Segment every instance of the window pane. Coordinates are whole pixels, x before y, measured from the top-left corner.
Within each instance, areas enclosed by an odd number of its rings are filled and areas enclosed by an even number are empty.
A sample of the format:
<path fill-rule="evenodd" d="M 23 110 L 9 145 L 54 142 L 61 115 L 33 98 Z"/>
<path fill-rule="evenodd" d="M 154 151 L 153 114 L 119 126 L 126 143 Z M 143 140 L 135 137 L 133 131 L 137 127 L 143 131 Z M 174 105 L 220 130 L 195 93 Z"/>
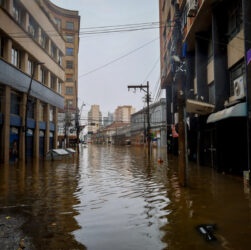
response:
<path fill-rule="evenodd" d="M 67 22 L 66 24 L 66 28 L 72 30 L 74 29 L 74 23 L 72 22 Z"/>
<path fill-rule="evenodd" d="M 73 95 L 73 88 L 71 87 L 66 87 L 66 95 Z"/>
<path fill-rule="evenodd" d="M 66 68 L 71 69 L 73 68 L 73 61 L 66 61 Z"/>
<path fill-rule="evenodd" d="M 66 35 L 66 42 L 72 43 L 73 41 L 73 36 L 71 35 Z"/>
<path fill-rule="evenodd" d="M 73 54 L 73 48 L 66 48 L 66 55 L 68 55 L 72 56 Z"/>

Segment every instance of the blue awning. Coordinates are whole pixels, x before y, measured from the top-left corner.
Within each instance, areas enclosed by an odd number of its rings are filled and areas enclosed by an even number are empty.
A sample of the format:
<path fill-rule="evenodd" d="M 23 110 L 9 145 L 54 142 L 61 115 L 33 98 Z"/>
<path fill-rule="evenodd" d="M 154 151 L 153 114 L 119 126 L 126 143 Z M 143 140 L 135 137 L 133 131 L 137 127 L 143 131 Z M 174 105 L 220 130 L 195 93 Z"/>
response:
<path fill-rule="evenodd" d="M 225 109 L 215 113 L 210 114 L 207 120 L 207 123 L 211 123 L 219 121 L 225 119 L 233 117 L 246 117 L 247 115 L 247 103 L 245 103 L 247 102 L 243 103 L 235 104 L 237 105 Z"/>

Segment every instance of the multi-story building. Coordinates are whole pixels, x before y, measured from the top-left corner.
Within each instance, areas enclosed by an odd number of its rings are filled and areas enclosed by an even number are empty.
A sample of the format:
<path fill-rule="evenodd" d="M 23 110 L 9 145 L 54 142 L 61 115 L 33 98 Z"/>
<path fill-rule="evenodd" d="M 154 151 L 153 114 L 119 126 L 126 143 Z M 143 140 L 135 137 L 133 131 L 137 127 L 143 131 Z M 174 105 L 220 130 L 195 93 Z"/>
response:
<path fill-rule="evenodd" d="M 111 125 L 113 122 L 113 113 L 108 112 L 108 116 L 107 117 L 103 117 L 103 126 L 105 127 Z"/>
<path fill-rule="evenodd" d="M 162 88 L 166 89 L 167 107 L 167 124 L 175 124 L 174 118 L 177 111 L 177 87 L 173 77 L 175 72 L 175 64 L 177 60 L 173 60 L 176 52 L 177 38 L 177 31 L 174 27 L 180 22 L 182 35 L 184 58 L 180 58 L 186 65 L 186 80 L 184 80 L 184 92 L 186 96 L 186 109 L 188 113 L 188 143 L 190 158 L 197 159 L 200 164 L 210 166 L 221 171 L 240 173 L 248 168 L 248 159 L 251 155 L 248 151 L 250 142 L 249 131 L 250 123 L 248 114 L 250 109 L 250 94 L 248 90 L 250 83 L 250 42 L 251 4 L 250 0 L 174 0 L 170 1 L 160 0 L 159 4 L 160 20 L 162 24 L 160 30 L 161 64 Z"/>
<path fill-rule="evenodd" d="M 78 111 L 78 63 L 79 41 L 80 17 L 78 11 L 74 11 L 62 8 L 53 4 L 50 0 L 43 0 L 43 8 L 47 10 L 50 18 L 54 21 L 57 26 L 60 33 L 63 37 L 65 41 L 65 54 L 62 59 L 62 63 L 65 70 L 65 81 L 62 86 L 62 94 L 65 98 L 64 109 L 59 110 L 58 136 L 60 144 L 65 137 L 69 138 L 69 141 L 72 142 L 76 141 L 76 130 L 75 121 L 76 115 Z M 67 117 L 71 116 L 71 121 L 69 124 Z"/>
<path fill-rule="evenodd" d="M 91 134 L 96 133 L 101 126 L 102 124 L 102 113 L 100 112 L 99 105 L 93 105 L 92 104 L 91 109 L 88 113 L 88 133 Z"/>
<path fill-rule="evenodd" d="M 135 113 L 136 111 L 136 109 L 131 106 L 123 105 L 125 106 L 118 106 L 116 110 L 114 112 L 114 121 L 117 122 L 125 122 L 130 123 L 131 114 Z"/>
<path fill-rule="evenodd" d="M 58 109 L 63 109 L 64 105 L 64 99 L 61 93 L 61 87 L 65 77 L 65 73 L 63 68 L 62 59 L 65 52 L 65 44 L 64 39 L 53 22 L 48 17 L 48 13 L 43 10 L 38 1 L 33 0 L 29 1 L 19 0 L 1 0 L 0 3 L 0 142 L 0 153 L 1 162 L 6 164 L 10 161 L 22 160 L 33 157 L 38 159 L 40 155 L 42 158 L 51 147 L 57 148 L 57 117 Z M 31 87 L 30 95 L 28 92 L 30 85 Z"/>
<path fill-rule="evenodd" d="M 166 132 L 166 101 L 163 97 L 159 102 L 154 103 L 149 106 L 150 122 L 150 132 L 152 135 L 152 144 L 158 144 L 156 143 L 159 139 L 159 146 L 163 147 L 166 146 L 166 137 L 167 139 Z M 147 140 L 147 108 L 144 108 L 133 114 L 132 113 L 131 120 L 131 144 L 137 146 L 141 146 L 145 144 Z"/>

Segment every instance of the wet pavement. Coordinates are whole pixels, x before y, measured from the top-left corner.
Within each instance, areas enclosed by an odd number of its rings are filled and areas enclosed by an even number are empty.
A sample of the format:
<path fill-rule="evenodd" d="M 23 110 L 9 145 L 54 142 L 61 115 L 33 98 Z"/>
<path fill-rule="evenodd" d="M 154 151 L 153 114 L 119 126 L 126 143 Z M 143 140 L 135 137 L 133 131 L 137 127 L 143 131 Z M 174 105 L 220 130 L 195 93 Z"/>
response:
<path fill-rule="evenodd" d="M 0 168 L 0 249 L 17 249 L 22 238 L 26 249 L 119 249 L 172 249 L 178 250 L 187 249 L 248 249 L 251 242 L 251 198 L 249 186 L 243 183 L 242 179 L 217 173 L 214 169 L 189 164 L 189 188 L 180 188 L 177 177 L 177 158 L 169 156 L 168 163 L 163 152 L 164 164 L 159 164 L 157 160 L 158 152 L 153 151 L 152 158 L 148 159 L 146 150 L 139 148 L 89 145 L 88 148 L 82 148 L 78 159 L 71 159 L 61 162 L 46 162 L 34 163 L 27 166 L 13 165 Z M 213 232 L 218 241 L 206 241 L 196 228 L 200 224 L 216 224 L 216 228 Z"/>

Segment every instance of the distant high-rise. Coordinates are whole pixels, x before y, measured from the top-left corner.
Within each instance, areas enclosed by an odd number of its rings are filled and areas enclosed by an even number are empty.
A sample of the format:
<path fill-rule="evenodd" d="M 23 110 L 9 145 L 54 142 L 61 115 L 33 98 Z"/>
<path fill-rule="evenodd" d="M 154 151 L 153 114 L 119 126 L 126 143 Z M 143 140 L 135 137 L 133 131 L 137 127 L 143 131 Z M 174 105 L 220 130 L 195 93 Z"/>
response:
<path fill-rule="evenodd" d="M 102 124 L 102 114 L 99 109 L 99 105 L 93 105 L 92 104 L 91 109 L 88 113 L 88 133 L 91 132 L 96 133 L 98 129 L 99 129 Z"/>
<path fill-rule="evenodd" d="M 108 112 L 108 116 L 103 118 L 103 123 L 104 127 L 109 126 L 111 123 L 112 125 L 113 119 L 113 113 Z"/>
<path fill-rule="evenodd" d="M 131 117 L 131 113 L 132 114 L 136 112 L 136 109 L 131 106 L 123 105 L 125 106 L 118 106 L 114 113 L 114 121 L 117 122 L 130 122 Z"/>

